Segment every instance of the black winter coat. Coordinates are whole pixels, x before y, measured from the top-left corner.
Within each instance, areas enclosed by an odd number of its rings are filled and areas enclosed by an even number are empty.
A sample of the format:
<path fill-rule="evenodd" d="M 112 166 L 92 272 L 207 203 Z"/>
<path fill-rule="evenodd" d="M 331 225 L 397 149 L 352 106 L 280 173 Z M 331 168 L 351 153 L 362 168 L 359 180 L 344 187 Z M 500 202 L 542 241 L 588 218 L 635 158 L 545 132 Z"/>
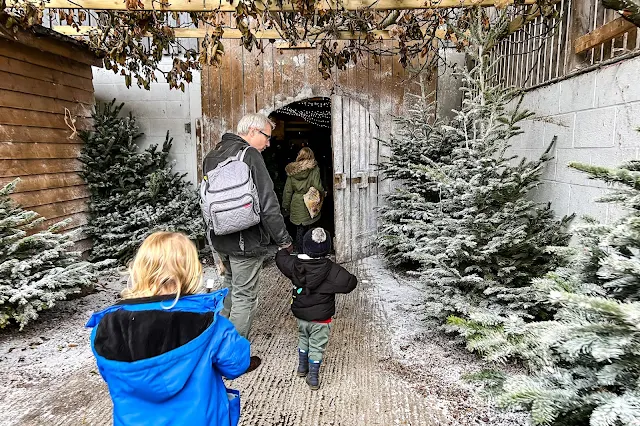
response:
<path fill-rule="evenodd" d="M 307 321 L 326 321 L 335 314 L 335 293 L 349 293 L 357 287 L 357 278 L 342 267 L 327 258 L 307 259 L 301 259 L 297 256 L 291 255 L 285 250 L 279 250 L 275 258 L 277 266 L 284 275 L 293 282 L 291 309 L 295 317 Z"/>
<path fill-rule="evenodd" d="M 293 241 L 287 231 L 278 200 L 273 188 L 273 182 L 268 172 L 263 158 L 258 150 L 251 148 L 245 153 L 244 162 L 250 167 L 253 179 L 257 189 L 261 211 L 259 224 L 245 230 L 227 235 L 217 236 L 211 233 L 212 244 L 216 252 L 229 255 L 242 256 L 255 256 L 266 255 L 271 237 L 278 246 L 284 246 Z M 220 163 L 230 157 L 234 156 L 249 144 L 238 135 L 227 133 L 222 136 L 222 140 L 214 149 L 209 152 L 203 161 L 203 174 L 212 170 Z M 240 235 L 242 235 L 244 244 L 244 251 L 240 245 Z"/>

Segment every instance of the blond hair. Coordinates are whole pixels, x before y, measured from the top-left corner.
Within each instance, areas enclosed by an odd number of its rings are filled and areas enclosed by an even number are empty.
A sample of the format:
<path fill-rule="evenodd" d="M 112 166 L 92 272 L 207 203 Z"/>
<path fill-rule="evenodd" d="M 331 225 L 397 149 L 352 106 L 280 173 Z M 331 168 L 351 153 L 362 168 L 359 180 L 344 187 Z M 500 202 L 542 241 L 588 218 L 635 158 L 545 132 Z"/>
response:
<path fill-rule="evenodd" d="M 196 247 L 184 234 L 172 232 L 156 232 L 147 237 L 138 250 L 128 269 L 129 274 L 130 286 L 123 290 L 121 296 L 126 299 L 131 298 L 147 297 L 166 294 L 176 294 L 176 302 L 181 295 L 195 294 L 201 285 L 202 277 L 202 266 L 199 260 Z"/>
<path fill-rule="evenodd" d="M 313 152 L 310 148 L 306 147 L 303 147 L 299 152 L 297 156 L 296 161 L 312 160 L 316 160 Z"/>

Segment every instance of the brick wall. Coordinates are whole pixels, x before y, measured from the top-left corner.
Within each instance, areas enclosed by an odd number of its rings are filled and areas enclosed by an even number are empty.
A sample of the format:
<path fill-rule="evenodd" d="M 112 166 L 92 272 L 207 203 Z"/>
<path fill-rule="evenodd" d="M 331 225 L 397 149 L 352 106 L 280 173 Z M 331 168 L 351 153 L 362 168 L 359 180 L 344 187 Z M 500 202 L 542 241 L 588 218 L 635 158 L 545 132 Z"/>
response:
<path fill-rule="evenodd" d="M 586 179 L 585 175 L 567 167 L 568 162 L 575 161 L 605 166 L 615 166 L 627 160 L 639 159 L 640 141 L 640 132 L 634 131 L 640 124 L 640 57 L 624 61 L 547 86 L 527 92 L 522 106 L 536 113 L 534 119 L 525 121 L 523 127 L 525 133 L 514 140 L 512 152 L 525 157 L 540 156 L 556 134 L 559 139 L 554 150 L 555 158 L 548 166 L 544 173 L 544 182 L 533 195 L 540 201 L 552 201 L 553 208 L 560 215 L 576 213 L 580 216 L 589 215 L 605 222 L 610 222 L 620 215 L 620 209 L 616 206 L 594 203 L 595 199 L 607 193 L 606 185 Z"/>
<path fill-rule="evenodd" d="M 173 146 L 171 152 L 171 157 L 175 162 L 174 170 L 181 173 L 187 173 L 186 178 L 195 184 L 197 178 L 195 120 L 201 116 L 201 84 L 199 72 L 194 72 L 194 78 L 192 83 L 188 85 L 184 92 L 174 89 L 170 90 L 162 75 L 158 75 L 158 82 L 152 83 L 150 91 L 138 88 L 134 83 L 128 90 L 124 83 L 124 78 L 104 69 L 94 67 L 94 84 L 96 101 L 107 102 L 114 98 L 119 102 L 125 102 L 124 110 L 133 112 L 144 135 L 140 140 L 140 145 L 144 148 L 152 144 L 161 145 L 164 141 L 167 129 L 173 138 Z M 171 66 L 171 58 L 167 57 L 163 60 L 161 68 L 168 71 Z"/>

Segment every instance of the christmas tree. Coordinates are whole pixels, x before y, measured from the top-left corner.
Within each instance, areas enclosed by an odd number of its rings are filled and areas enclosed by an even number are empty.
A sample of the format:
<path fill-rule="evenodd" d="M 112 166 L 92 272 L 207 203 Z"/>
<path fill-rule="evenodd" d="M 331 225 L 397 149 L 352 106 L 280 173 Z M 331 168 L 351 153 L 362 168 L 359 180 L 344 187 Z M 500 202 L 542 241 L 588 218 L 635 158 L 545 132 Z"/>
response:
<path fill-rule="evenodd" d="M 410 269 L 420 266 L 410 255 L 419 246 L 411 223 L 415 221 L 429 220 L 429 213 L 439 201 L 439 183 L 433 175 L 432 167 L 449 161 L 452 148 L 457 142 L 458 134 L 450 131 L 441 123 L 435 120 L 434 106 L 431 100 L 433 96 L 425 91 L 425 81 L 420 80 L 421 91 L 419 95 L 408 94 L 407 110 L 405 114 L 394 118 L 394 131 L 388 144 L 392 154 L 389 161 L 378 165 L 384 178 L 393 180 L 399 187 L 386 197 L 386 202 L 379 210 L 381 225 L 379 231 L 379 244 L 387 260 L 392 265 Z"/>
<path fill-rule="evenodd" d="M 21 329 L 30 321 L 36 319 L 39 311 L 53 307 L 56 301 L 65 299 L 71 294 L 80 292 L 82 287 L 92 285 L 95 280 L 93 265 L 80 260 L 80 253 L 73 251 L 74 245 L 71 234 L 60 233 L 61 229 L 68 225 L 69 221 L 63 221 L 36 233 L 36 229 L 45 219 L 34 212 L 22 209 L 9 198 L 19 181 L 17 179 L 0 189 L 0 328 L 4 327 L 11 321 L 18 323 Z"/>
<path fill-rule="evenodd" d="M 505 323 L 510 323 L 516 336 L 525 322 L 547 314 L 531 296 L 533 292 L 531 281 L 554 267 L 554 255 L 546 250 L 547 246 L 563 246 L 570 237 L 564 232 L 568 219 L 556 220 L 549 204 L 542 205 L 530 200 L 529 193 L 539 184 L 543 168 L 551 158 L 548 150 L 538 160 L 519 159 L 507 153 L 512 138 L 521 133 L 519 123 L 532 115 L 520 109 L 521 94 L 517 90 L 496 85 L 493 79 L 495 65 L 487 54 L 509 22 L 504 14 L 491 24 L 483 11 L 474 11 L 467 34 L 462 34 L 469 42 L 468 54 L 475 64 L 470 70 L 462 70 L 464 98 L 462 107 L 449 125 L 436 125 L 425 139 L 437 153 L 443 140 L 452 145 L 450 153 L 440 159 L 421 156 L 413 159 L 420 164 L 408 168 L 401 164 L 406 158 L 395 160 L 408 175 L 405 181 L 417 180 L 417 187 L 394 195 L 409 200 L 405 212 L 383 217 L 386 229 L 401 228 L 406 241 L 398 240 L 396 251 L 402 251 L 402 257 L 416 263 L 426 285 L 427 312 L 442 321 L 449 316 L 449 329 L 459 332 L 467 338 L 470 350 L 477 350 L 489 357 L 501 358 L 501 341 L 511 338 L 505 333 Z M 408 151 L 416 143 L 407 129 L 397 132 Z M 429 194 L 420 197 L 420 187 Z"/>
<path fill-rule="evenodd" d="M 135 141 L 141 136 L 134 117 L 119 117 L 123 104 L 115 107 L 115 101 L 97 108 L 94 114 L 94 130 L 80 134 L 84 144 L 81 160 L 83 164 L 83 176 L 86 180 L 91 194 L 90 209 L 91 218 L 87 230 L 94 242 L 90 259 L 95 260 L 113 258 L 122 263 L 128 261 L 145 238 L 153 232 L 164 230 L 184 233 L 193 240 L 202 238 L 204 234 L 198 195 L 182 175 L 173 172 L 169 156 L 172 143 L 168 133 L 160 150 L 155 144 L 142 151 Z"/>
<path fill-rule="evenodd" d="M 504 406 L 528 409 L 535 424 L 576 426 L 580 425 L 605 426 L 640 425 L 640 162 L 635 161 L 616 169 L 571 163 L 572 168 L 586 172 L 593 178 L 618 185 L 618 190 L 601 201 L 620 203 L 627 211 L 628 215 L 609 227 L 591 220 L 578 231 L 579 240 L 575 247 L 565 250 L 566 264 L 536 283 L 540 292 L 546 294 L 547 302 L 560 306 L 553 321 L 530 324 L 527 339 L 537 345 L 543 344 L 548 355 L 533 376 L 516 376 L 505 382 L 504 391 L 499 400 Z"/>

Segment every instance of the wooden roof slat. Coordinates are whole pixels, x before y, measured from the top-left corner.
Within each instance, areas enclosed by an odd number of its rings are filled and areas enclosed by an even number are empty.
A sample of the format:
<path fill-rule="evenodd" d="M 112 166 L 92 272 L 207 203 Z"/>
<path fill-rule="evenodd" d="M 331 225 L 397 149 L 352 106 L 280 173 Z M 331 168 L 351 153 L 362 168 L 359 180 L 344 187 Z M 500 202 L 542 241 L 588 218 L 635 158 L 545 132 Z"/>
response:
<path fill-rule="evenodd" d="M 35 207 L 58 203 L 80 199 L 85 199 L 89 197 L 90 193 L 86 185 L 78 185 L 80 186 L 63 187 L 23 193 L 11 194 L 11 199 L 22 206 L 22 207 L 31 209 Z"/>
<path fill-rule="evenodd" d="M 86 199 L 79 199 L 50 204 L 41 206 L 37 206 L 30 209 L 36 212 L 47 219 L 59 218 L 77 213 L 90 211 L 87 203 L 89 199 L 85 198 Z"/>
<path fill-rule="evenodd" d="M 47 158 L 56 159 L 71 159 L 79 157 L 83 146 L 82 144 L 67 144 L 55 143 L 51 144 L 43 143 L 24 143 L 0 142 L 0 159 L 43 159 Z"/>
<path fill-rule="evenodd" d="M 48 28 L 36 26 L 29 30 L 15 32 L 4 29 L 0 26 L 0 39 L 12 41 L 29 47 L 83 64 L 101 67 L 103 65 L 103 61 L 91 51 L 89 47 L 79 42 L 61 35 Z M 32 1 L 39 5 L 39 1 Z"/>
<path fill-rule="evenodd" d="M 372 10 L 387 10 L 451 8 L 477 6 L 490 7 L 495 5 L 495 0 L 344 0 L 340 1 L 326 0 L 319 0 L 316 4 L 316 10 L 330 10 L 334 9 L 357 10 L 368 8 Z M 181 11 L 185 12 L 212 11 L 235 12 L 237 1 L 231 2 L 224 0 L 202 0 L 198 1 L 186 0 L 170 0 L 168 5 L 161 7 L 158 1 L 146 0 L 141 0 L 144 6 L 143 10 Z M 46 7 L 56 9 L 83 9 L 106 10 L 127 10 L 126 2 L 122 0 L 50 0 L 45 2 Z M 294 4 L 286 0 L 281 8 L 273 2 L 260 2 L 264 8 L 270 11 L 294 11 Z M 537 0 L 523 0 L 522 4 L 535 4 Z M 7 0 L 9 6 L 16 4 L 16 0 Z M 38 5 L 41 0 L 28 0 Z M 512 0 L 508 4 L 515 3 Z"/>
<path fill-rule="evenodd" d="M 319 29 L 312 29 L 307 34 L 307 42 L 302 42 L 296 45 L 298 48 L 305 47 L 310 48 L 308 41 L 313 41 L 316 37 L 320 40 L 326 38 L 342 40 L 356 40 L 365 38 L 369 34 L 373 35 L 376 39 L 389 40 L 394 39 L 387 30 L 375 30 L 368 32 L 339 31 L 334 35 L 329 35 L 324 33 Z M 206 28 L 174 28 L 174 33 L 176 38 L 204 38 L 207 34 L 211 34 L 213 29 L 204 27 Z M 53 26 L 54 30 L 68 36 L 83 36 L 96 29 L 95 27 L 87 26 L 81 26 L 77 28 L 66 26 Z M 256 31 L 254 34 L 257 39 L 281 39 L 281 33 L 274 29 Z M 221 39 L 242 39 L 242 34 L 240 30 L 233 28 L 224 28 Z M 288 46 L 282 48 L 293 48 L 294 46 Z M 300 30 L 301 36 L 304 31 Z M 426 29 L 423 33 L 425 35 Z"/>
<path fill-rule="evenodd" d="M 93 106 L 95 101 L 93 92 L 70 87 L 65 85 L 46 82 L 17 74 L 0 71 L 0 89 L 35 95 L 64 100 L 71 102 L 76 102 L 91 106 Z"/>
<path fill-rule="evenodd" d="M 8 90 L 0 89 L 0 107 L 4 107 L 51 113 L 64 114 L 66 107 L 74 118 L 78 116 L 88 118 L 92 116 L 92 110 L 91 106 L 85 104 L 72 102 L 59 99 L 18 92 Z"/>
<path fill-rule="evenodd" d="M 66 73 L 12 58 L 0 55 L 0 71 L 8 72 L 25 76 L 50 83 L 54 83 L 76 88 L 82 90 L 93 92 L 93 84 L 92 79 L 75 76 L 71 77 Z"/>
<path fill-rule="evenodd" d="M 55 114 L 37 111 L 0 107 L 0 124 L 5 125 L 31 126 L 40 128 L 71 129 L 65 120 L 64 109 L 62 114 Z M 92 126 L 92 121 L 84 117 L 71 117 L 76 120 L 74 125 L 77 130 L 89 130 Z"/>
<path fill-rule="evenodd" d="M 81 185 L 85 184 L 84 180 L 78 173 L 70 172 L 72 173 L 41 174 L 26 176 L 21 176 L 19 181 L 15 189 L 14 194 L 39 190 Z M 13 181 L 16 177 L 4 177 L 0 179 L 0 186 L 3 186 Z"/>
<path fill-rule="evenodd" d="M 67 226 L 60 229 L 65 232 L 87 225 L 89 218 L 89 214 L 86 212 L 81 212 L 79 213 L 73 213 L 69 215 L 54 218 L 43 221 L 41 225 L 34 228 L 33 230 L 38 231 L 46 229 L 51 226 L 60 222 L 64 220 L 71 219 L 71 222 Z M 81 232 L 79 237 L 82 239 L 87 237 L 85 234 Z"/>
<path fill-rule="evenodd" d="M 48 174 L 74 172 L 78 172 L 83 169 L 83 165 L 79 160 L 73 159 L 36 159 L 18 160 L 14 159 L 12 160 L 0 160 L 0 177 L 16 177 L 27 176 L 35 174 Z"/>
<path fill-rule="evenodd" d="M 73 134 L 72 129 L 58 129 L 5 125 L 0 124 L 0 142 L 13 142 L 58 143 L 62 144 L 73 143 L 82 143 L 82 141 L 77 135 L 70 139 Z"/>
<path fill-rule="evenodd" d="M 0 43 L 0 55 L 59 71 L 64 73 L 89 79 L 93 78 L 91 68 L 80 62 L 77 62 L 70 59 L 58 56 L 48 52 L 44 52 L 31 47 L 23 45 L 16 49 L 13 43 L 8 42 L 6 43 Z"/>

